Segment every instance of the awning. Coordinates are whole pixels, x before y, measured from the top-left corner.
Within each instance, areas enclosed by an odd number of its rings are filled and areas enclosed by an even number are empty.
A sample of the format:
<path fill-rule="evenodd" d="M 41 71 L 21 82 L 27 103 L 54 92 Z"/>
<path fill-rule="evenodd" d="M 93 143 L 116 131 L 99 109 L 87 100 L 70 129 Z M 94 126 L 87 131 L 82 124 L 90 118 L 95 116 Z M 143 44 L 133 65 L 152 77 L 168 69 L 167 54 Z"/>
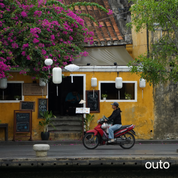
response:
<path fill-rule="evenodd" d="M 109 47 L 97 47 L 84 49 L 90 54 L 86 57 L 83 56 L 80 58 L 75 59 L 73 63 L 80 66 L 86 66 L 88 62 L 90 65 L 95 66 L 110 65 L 114 65 L 115 61 L 117 64 L 117 65 L 121 65 L 126 66 L 129 61 L 133 61 L 133 59 L 127 51 L 125 47 L 123 46 L 113 46 Z"/>

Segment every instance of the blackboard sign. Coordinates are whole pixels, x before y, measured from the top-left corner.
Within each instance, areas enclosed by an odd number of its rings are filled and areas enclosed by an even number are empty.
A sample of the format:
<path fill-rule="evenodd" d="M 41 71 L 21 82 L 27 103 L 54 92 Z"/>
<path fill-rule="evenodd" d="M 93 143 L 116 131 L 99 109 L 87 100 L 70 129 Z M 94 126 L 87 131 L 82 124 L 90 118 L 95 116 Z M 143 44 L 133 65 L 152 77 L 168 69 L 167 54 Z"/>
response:
<path fill-rule="evenodd" d="M 31 114 L 30 112 L 26 113 L 22 112 L 18 112 L 16 113 L 15 114 L 16 128 L 16 132 L 29 132 L 30 130 L 31 115 Z"/>
<path fill-rule="evenodd" d="M 29 127 L 30 129 L 29 124 L 30 123 L 17 123 L 16 126 L 16 132 L 29 132 Z"/>
<path fill-rule="evenodd" d="M 40 112 L 43 112 L 48 110 L 48 99 L 44 98 L 39 98 L 38 101 L 38 118 L 42 118 L 42 115 L 41 117 Z"/>
<path fill-rule="evenodd" d="M 20 104 L 20 109 L 23 110 L 32 110 L 34 113 L 35 109 L 35 102 L 31 101 L 21 101 Z"/>
<path fill-rule="evenodd" d="M 99 90 L 94 90 L 96 91 L 91 90 L 87 90 L 86 93 L 86 107 L 90 108 L 90 113 L 98 113 L 100 112 L 100 108 L 99 95 Z"/>
<path fill-rule="evenodd" d="M 13 139 L 15 142 L 16 138 L 16 133 L 30 133 L 30 136 L 26 136 L 31 138 L 29 139 L 32 140 L 32 110 L 25 111 L 21 110 L 15 110 L 14 113 L 14 139 Z"/>

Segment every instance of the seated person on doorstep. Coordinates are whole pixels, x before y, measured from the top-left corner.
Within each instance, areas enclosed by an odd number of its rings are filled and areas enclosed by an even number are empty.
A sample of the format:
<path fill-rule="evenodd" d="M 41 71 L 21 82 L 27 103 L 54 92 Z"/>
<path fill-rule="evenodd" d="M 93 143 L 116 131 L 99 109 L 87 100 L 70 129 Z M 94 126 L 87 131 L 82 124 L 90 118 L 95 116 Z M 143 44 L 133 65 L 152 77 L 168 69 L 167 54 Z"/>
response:
<path fill-rule="evenodd" d="M 75 108 L 79 106 L 79 103 L 81 99 L 80 100 L 80 96 L 75 88 L 74 90 L 73 88 L 73 91 L 68 93 L 65 100 L 65 106 L 66 114 L 69 114 L 69 110 L 70 106 L 71 108 Z"/>

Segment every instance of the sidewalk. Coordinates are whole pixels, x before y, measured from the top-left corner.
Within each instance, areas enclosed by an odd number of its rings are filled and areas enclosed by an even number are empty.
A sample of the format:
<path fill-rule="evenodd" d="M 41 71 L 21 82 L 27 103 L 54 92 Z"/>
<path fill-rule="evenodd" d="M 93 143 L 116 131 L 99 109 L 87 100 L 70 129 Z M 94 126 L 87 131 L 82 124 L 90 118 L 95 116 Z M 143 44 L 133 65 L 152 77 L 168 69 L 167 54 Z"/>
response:
<path fill-rule="evenodd" d="M 26 145 L 43 144 L 55 145 L 59 144 L 63 145 L 78 144 L 82 144 L 82 141 L 80 140 L 56 140 L 58 141 L 50 140 L 45 141 L 43 140 L 37 140 L 33 141 L 0 141 L 0 146 L 5 145 Z M 178 140 L 136 140 L 136 144 L 178 144 Z"/>
<path fill-rule="evenodd" d="M 169 162 L 171 166 L 178 166 L 178 154 L 177 152 L 178 146 L 177 142 L 173 143 L 170 142 L 158 144 L 158 142 L 155 142 L 156 144 L 152 142 L 146 144 L 139 142 L 133 148 L 129 149 L 123 149 L 119 146 L 110 145 L 100 146 L 94 150 L 89 150 L 84 147 L 81 143 L 72 143 L 66 142 L 62 144 L 55 144 L 51 141 L 46 142 L 52 144 L 49 151 L 47 157 L 36 157 L 35 152 L 32 145 L 0 145 L 0 167 L 20 167 L 24 166 L 31 167 L 42 166 L 40 167 L 49 166 L 78 166 L 82 165 L 85 166 L 100 165 L 104 165 L 129 166 L 144 166 L 146 162 L 159 162 L 160 160 L 165 162 Z"/>

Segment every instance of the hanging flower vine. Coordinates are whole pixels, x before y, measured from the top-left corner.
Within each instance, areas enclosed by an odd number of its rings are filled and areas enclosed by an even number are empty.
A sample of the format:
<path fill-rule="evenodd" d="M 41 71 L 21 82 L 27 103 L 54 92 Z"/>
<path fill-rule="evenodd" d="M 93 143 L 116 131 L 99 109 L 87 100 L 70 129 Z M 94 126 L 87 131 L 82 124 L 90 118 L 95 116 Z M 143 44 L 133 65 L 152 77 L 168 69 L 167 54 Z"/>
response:
<path fill-rule="evenodd" d="M 94 33 L 88 29 L 81 17 L 84 16 L 88 17 L 96 23 L 98 24 L 94 18 L 91 15 L 82 13 L 75 13 L 72 11 L 75 6 L 94 6 L 106 12 L 110 15 L 113 12 L 110 10 L 108 11 L 97 3 L 79 2 L 68 5 L 64 5 L 61 0 L 44 2 L 43 0 L 24 1 L 22 2 L 10 0 L 0 0 L 0 78 L 6 77 L 9 75 L 8 71 L 19 68 L 21 69 L 20 74 L 25 74 L 27 73 L 35 78 L 49 78 L 52 76 L 48 71 L 49 68 L 58 66 L 63 68 L 69 61 L 73 61 L 76 57 L 83 56 L 87 56 L 88 54 L 84 49 L 84 44 L 87 43 L 93 44 L 93 37 Z M 50 58 L 54 61 L 52 66 L 45 66 L 44 61 L 46 58 Z"/>

